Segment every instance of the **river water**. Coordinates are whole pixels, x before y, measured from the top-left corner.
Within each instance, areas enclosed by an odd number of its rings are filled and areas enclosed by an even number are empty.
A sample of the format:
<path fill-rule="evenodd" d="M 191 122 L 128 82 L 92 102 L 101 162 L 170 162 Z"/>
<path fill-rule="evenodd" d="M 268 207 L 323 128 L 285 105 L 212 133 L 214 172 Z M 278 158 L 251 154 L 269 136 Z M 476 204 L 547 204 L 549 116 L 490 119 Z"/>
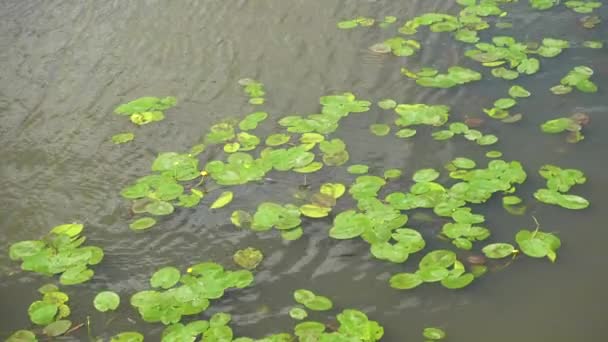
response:
<path fill-rule="evenodd" d="M 436 34 L 422 28 L 418 37 L 424 48 L 410 58 L 373 55 L 366 47 L 392 36 L 405 20 L 428 11 L 457 14 L 460 7 L 452 0 L 398 2 L 387 0 L 204 0 L 200 1 L 122 0 L 1 0 L 0 7 L 0 223 L 0 338 L 30 325 L 26 309 L 37 296 L 36 289 L 51 279 L 19 271 L 19 264 L 8 259 L 8 246 L 16 241 L 39 238 L 57 224 L 75 221 L 84 223 L 89 243 L 104 248 L 106 255 L 92 282 L 63 288 L 71 296 L 72 322 L 81 323 L 89 316 L 92 334 L 106 338 L 123 330 L 138 330 L 153 342 L 159 340 L 162 325 L 142 323 L 127 299 L 135 292 L 146 289 L 149 277 L 157 268 L 171 264 L 182 268 L 207 259 L 230 266 L 233 252 L 250 245 L 262 250 L 267 257 L 256 273 L 255 286 L 235 292 L 216 302 L 206 313 L 230 311 L 237 335 L 256 336 L 292 329 L 293 321 L 288 315 L 294 288 L 308 288 L 331 298 L 337 308 L 358 308 L 385 327 L 384 341 L 418 341 L 425 326 L 440 326 L 448 332 L 450 341 L 598 341 L 608 334 L 605 256 L 608 237 L 602 208 L 608 187 L 607 135 L 600 128 L 608 125 L 608 56 L 606 48 L 594 50 L 581 47 L 583 40 L 607 40 L 606 23 L 590 31 L 579 26 L 579 15 L 562 6 L 545 12 L 533 11 L 526 2 L 506 6 L 513 29 L 492 28 L 481 33 L 483 41 L 494 35 L 511 35 L 522 41 L 540 41 L 544 36 L 569 40 L 574 46 L 555 58 L 542 60 L 540 73 L 516 80 L 534 94 L 517 105 L 525 119 L 513 125 L 487 118 L 481 130 L 498 135 L 505 160 L 521 160 L 530 178 L 518 192 L 530 206 L 524 217 L 507 214 L 495 198 L 479 209 L 493 233 L 492 241 L 512 241 L 517 230 L 535 227 L 531 215 L 538 218 L 544 230 L 558 233 L 563 243 L 557 262 L 522 257 L 504 270 L 489 273 L 465 289 L 454 291 L 431 285 L 400 292 L 387 286 L 389 276 L 405 269 L 370 257 L 367 244 L 360 240 L 337 241 L 326 236 L 332 221 L 322 220 L 306 225 L 303 239 L 284 243 L 278 235 L 236 230 L 228 221 L 232 209 L 252 209 L 260 199 L 287 203 L 298 179 L 276 173 L 274 185 L 259 184 L 234 188 L 235 200 L 228 209 L 209 211 L 212 195 L 196 208 L 179 210 L 150 231 L 134 232 L 127 227 L 131 219 L 128 202 L 120 197 L 119 190 L 147 172 L 154 157 L 162 151 L 186 151 L 199 141 L 211 125 L 227 117 L 240 118 L 253 110 L 236 81 L 247 76 L 264 82 L 268 96 L 263 107 L 272 121 L 289 114 L 319 112 L 318 97 L 347 90 L 373 102 L 390 97 L 400 102 L 451 105 L 452 118 L 485 117 L 481 109 L 504 95 L 513 83 L 493 78 L 486 69 L 462 55 L 468 45 L 454 41 L 449 34 Z M 375 165 L 377 173 L 392 166 L 410 173 L 425 166 L 438 168 L 459 155 L 481 160 L 487 149 L 459 140 L 438 143 L 427 137 L 399 141 L 370 135 L 368 127 L 373 122 L 392 122 L 394 115 L 375 107 L 367 113 L 351 115 L 335 135 L 346 141 L 353 162 Z M 545 163 L 582 169 L 589 181 L 572 190 L 592 202 L 588 210 L 572 211 L 535 202 L 531 194 L 545 184 L 536 171 Z M 403 65 L 445 67 L 458 64 L 483 72 L 484 81 L 445 90 L 422 88 L 398 73 Z M 178 104 L 162 122 L 135 128 L 124 118 L 111 114 L 116 106 L 139 96 L 177 96 Z M 584 130 L 585 140 L 577 144 L 566 144 L 563 136 L 542 134 L 538 127 L 544 121 L 578 112 L 588 113 L 592 121 Z M 577 64 L 593 67 L 599 90 L 596 94 L 553 95 L 547 90 Z M 345 31 L 336 29 L 336 22 L 360 15 L 400 18 L 391 29 L 363 28 Z M 97 314 L 92 305 L 93 294 L 109 288 L 119 293 L 124 302 L 116 313 Z M 137 134 L 136 142 L 113 146 L 110 136 L 129 129 Z M 354 177 L 342 171 L 324 176 L 348 184 Z M 66 340 L 87 340 L 86 328 L 82 328 Z M 441 229 L 430 222 L 419 226 L 431 234 Z M 606 18 L 607 5 L 594 13 Z"/>

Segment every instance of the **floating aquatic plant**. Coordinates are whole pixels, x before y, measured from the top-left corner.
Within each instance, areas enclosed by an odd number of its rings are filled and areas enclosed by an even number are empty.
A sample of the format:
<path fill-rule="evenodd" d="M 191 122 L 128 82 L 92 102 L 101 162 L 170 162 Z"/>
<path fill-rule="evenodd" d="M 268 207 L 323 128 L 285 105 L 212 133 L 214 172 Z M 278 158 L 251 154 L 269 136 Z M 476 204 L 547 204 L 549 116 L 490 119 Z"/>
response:
<path fill-rule="evenodd" d="M 593 93 L 597 92 L 597 85 L 590 80 L 590 78 L 594 73 L 592 69 L 586 66 L 577 66 L 570 71 L 565 77 L 560 80 L 560 85 L 557 85 L 551 88 L 552 92 L 557 95 L 566 94 L 571 92 L 573 88 L 575 88 L 582 92 L 587 93 Z"/>
<path fill-rule="evenodd" d="M 303 305 L 307 308 L 314 311 L 325 311 L 330 310 L 333 306 L 333 304 L 329 298 L 322 296 L 317 295 L 313 292 L 309 290 L 303 289 L 299 289 L 294 292 L 294 300 L 298 303 Z"/>
<path fill-rule="evenodd" d="M 363 27 L 368 27 L 373 25 L 375 21 L 373 18 L 372 18 L 360 16 L 358 17 L 350 20 L 346 20 L 338 22 L 337 27 L 341 29 L 350 29 L 355 28 L 360 26 Z M 389 20 L 390 22 L 392 19 L 392 22 L 396 21 L 396 17 L 394 21 L 392 16 Z M 386 19 L 385 17 L 385 21 L 386 23 Z"/>
<path fill-rule="evenodd" d="M 253 79 L 247 78 L 243 78 L 238 81 L 239 85 L 243 86 L 243 89 L 249 97 L 249 103 L 255 105 L 262 105 L 265 101 L 265 97 L 264 99 L 265 92 L 263 84 Z"/>
<path fill-rule="evenodd" d="M 569 209 L 583 209 L 589 206 L 589 202 L 583 197 L 567 193 L 573 185 L 586 183 L 586 178 L 581 170 L 574 169 L 565 169 L 552 165 L 544 165 L 539 171 L 540 175 L 547 180 L 547 188 L 538 190 L 534 193 L 534 197 L 538 200 L 544 203 L 556 205 Z"/>
<path fill-rule="evenodd" d="M 423 330 L 423 335 L 426 339 L 431 340 L 439 340 L 443 339 L 447 336 L 446 335 L 445 331 L 439 328 L 433 327 L 428 327 Z"/>
<path fill-rule="evenodd" d="M 248 269 L 254 269 L 260 264 L 264 257 L 261 251 L 257 249 L 250 247 L 246 248 L 238 251 L 234 254 L 233 259 L 235 263 L 243 268 Z"/>
<path fill-rule="evenodd" d="M 482 77 L 480 73 L 470 69 L 458 66 L 453 66 L 448 68 L 446 74 L 439 74 L 437 70 L 432 68 L 424 68 L 415 73 L 405 68 L 400 69 L 402 74 L 412 79 L 415 79 L 417 84 L 425 87 L 442 88 L 448 88 L 480 80 Z"/>
<path fill-rule="evenodd" d="M 492 75 L 496 77 L 511 80 L 518 78 L 520 74 L 525 74 L 530 75 L 536 73 L 540 67 L 540 61 L 536 58 L 528 56 L 531 54 L 537 54 L 544 57 L 554 57 L 560 54 L 564 49 L 569 47 L 568 41 L 550 38 L 544 38 L 541 45 L 535 50 L 529 48 L 526 44 L 518 42 L 512 37 L 506 36 L 496 36 L 492 38 L 492 43 L 477 43 L 474 50 L 469 50 L 464 54 L 488 67 L 492 67 Z"/>
<path fill-rule="evenodd" d="M 567 7 L 573 10 L 574 12 L 588 14 L 588 13 L 592 13 L 594 9 L 600 8 L 602 5 L 602 3 L 598 1 L 567 1 L 563 3 Z"/>
<path fill-rule="evenodd" d="M 151 122 L 160 121 L 165 118 L 164 111 L 176 105 L 176 99 L 172 97 L 159 98 L 155 97 L 142 97 L 125 104 L 120 105 L 115 109 L 114 113 L 120 115 L 129 116 L 132 122 L 138 125 L 143 125 Z"/>
<path fill-rule="evenodd" d="M 410 56 L 414 54 L 419 50 L 420 50 L 421 46 L 419 42 L 415 40 L 407 40 L 401 37 L 394 37 L 384 41 L 382 44 L 387 47 L 389 51 L 393 53 L 396 56 Z"/>
<path fill-rule="evenodd" d="M 542 124 L 541 125 L 541 129 L 544 133 L 555 134 L 564 132 L 568 132 L 568 142 L 575 143 L 580 141 L 584 139 L 582 132 L 581 134 L 582 127 L 581 123 L 571 117 L 564 117 L 560 118 L 549 120 Z"/>
<path fill-rule="evenodd" d="M 534 8 L 540 10 L 546 10 L 551 8 L 560 2 L 558 1 L 560 0 L 529 0 L 530 5 Z"/>
<path fill-rule="evenodd" d="M 34 301 L 28 308 L 28 314 L 31 321 L 37 325 L 44 326 L 42 333 L 50 338 L 62 335 L 68 331 L 72 325 L 72 322 L 66 319 L 70 315 L 71 311 L 67 304 L 69 297 L 66 293 L 59 291 L 59 288 L 53 284 L 46 284 L 37 290 L 44 296 L 41 300 Z M 18 330 L 8 337 L 6 341 L 11 342 L 37 341 L 36 335 L 33 331 L 27 330 Z"/>
<path fill-rule="evenodd" d="M 249 286 L 253 281 L 253 275 L 248 270 L 226 271 L 221 265 L 211 262 L 206 262 L 192 265 L 184 275 L 174 267 L 166 267 L 159 270 L 150 278 L 150 285 L 158 290 L 147 290 L 138 292 L 132 296 L 130 301 L 131 305 L 137 308 L 143 320 L 147 322 L 161 322 L 166 325 L 179 322 L 183 316 L 194 315 L 206 310 L 211 300 L 221 298 L 226 290 L 233 288 L 243 288 Z"/>
<path fill-rule="evenodd" d="M 26 271 L 30 271 L 49 276 L 57 274 L 61 274 L 59 279 L 62 285 L 70 285 L 82 283 L 91 279 L 95 272 L 87 267 L 100 263 L 104 255 L 103 250 L 95 246 L 80 246 L 85 242 L 86 238 L 80 235 L 84 227 L 82 224 L 73 223 L 60 225 L 51 229 L 49 233 L 39 240 L 33 240 L 21 241 L 11 245 L 9 251 L 9 255 L 12 260 L 22 260 L 21 268 Z"/>
<path fill-rule="evenodd" d="M 121 144 L 129 142 L 133 140 L 135 136 L 134 135 L 134 134 L 130 132 L 125 132 L 127 133 L 120 133 L 113 136 L 112 137 L 111 139 L 114 144 Z"/>
<path fill-rule="evenodd" d="M 103 291 L 98 293 L 95 297 L 93 302 L 94 306 L 98 311 L 102 312 L 113 311 L 117 309 L 120 303 L 120 298 L 118 294 L 112 291 Z"/>

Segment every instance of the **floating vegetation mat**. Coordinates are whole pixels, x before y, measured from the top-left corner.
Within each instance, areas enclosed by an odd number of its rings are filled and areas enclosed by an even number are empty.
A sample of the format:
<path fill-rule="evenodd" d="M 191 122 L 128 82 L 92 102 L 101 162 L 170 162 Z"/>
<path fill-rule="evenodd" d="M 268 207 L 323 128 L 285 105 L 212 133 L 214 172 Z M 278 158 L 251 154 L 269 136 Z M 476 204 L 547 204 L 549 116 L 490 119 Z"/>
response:
<path fill-rule="evenodd" d="M 478 129 L 483 119 L 453 120 L 449 105 L 421 103 L 400 103 L 394 99 L 360 99 L 351 91 L 320 96 L 318 108 L 311 114 L 284 116 L 272 123 L 267 112 L 253 109 L 240 120 L 226 120 L 208 125 L 204 138 L 188 149 L 159 153 L 150 164 L 149 171 L 125 185 L 120 194 L 134 217 L 123 225 L 133 230 L 170 229 L 164 225 L 175 212 L 191 212 L 196 208 L 227 213 L 234 228 L 274 234 L 278 240 L 294 241 L 309 233 L 308 229 L 315 221 L 326 223 L 325 235 L 337 240 L 356 240 L 365 244 L 375 261 L 402 265 L 402 272 L 394 273 L 382 287 L 409 292 L 420 286 L 435 286 L 456 291 L 482 279 L 492 269 L 486 266 L 486 259 L 495 259 L 505 267 L 525 257 L 557 262 L 561 242 L 559 236 L 533 218 L 535 225 L 521 230 L 505 241 L 493 241 L 492 228 L 496 221 L 479 213 L 480 205 L 496 198 L 511 215 L 524 215 L 533 201 L 570 210 L 583 210 L 591 204 L 584 197 L 570 192 L 573 186 L 587 182 L 583 171 L 547 163 L 537 171 L 547 184 L 528 198 L 518 192 L 529 176 L 539 177 L 519 161 L 502 157 L 498 136 Z M 221 265 L 207 259 L 189 266 L 162 266 L 149 277 L 149 286 L 125 297 L 107 288 L 91 296 L 92 307 L 101 312 L 110 312 L 126 305 L 145 322 L 163 325 L 162 341 L 282 341 L 365 342 L 381 340 L 385 332 L 381 324 L 355 308 L 335 308 L 331 299 L 310 289 L 293 289 L 294 304 L 287 314 L 297 322 L 291 330 L 255 339 L 235 336 L 230 324 L 233 316 L 227 312 L 217 312 L 203 320 L 208 308 L 228 294 L 239 297 L 239 290 L 256 285 L 256 272 L 264 267 L 264 251 L 254 246 L 232 251 L 234 265 Z M 425 45 L 412 37 L 425 27 L 437 34 L 449 33 L 459 44 L 471 44 L 464 55 L 490 69 L 486 73 L 507 81 L 542 72 L 540 58 L 558 57 L 572 43 L 550 37 L 532 45 L 502 34 L 483 42 L 477 32 L 489 29 L 492 22 L 509 15 L 504 9 L 511 0 L 459 0 L 460 14 L 427 13 L 404 20 L 396 35 L 372 46 L 374 51 L 401 57 L 414 56 Z M 11 244 L 9 258 L 21 264 L 21 270 L 46 276 L 52 282 L 40 288 L 40 297 L 25 310 L 35 328 L 16 331 L 7 341 L 34 341 L 69 334 L 83 325 L 70 322 L 69 287 L 92 280 L 96 267 L 104 258 L 103 249 L 87 243 L 81 223 L 70 223 L 53 227 L 47 235 Z M 448 144 L 450 139 L 463 139 L 483 148 L 487 161 L 460 155 L 439 168 L 404 169 L 386 168 L 371 161 L 351 162 L 348 144 L 336 135 L 344 118 L 362 116 L 369 112 L 380 112 L 384 120 L 369 125 L 369 137 L 400 145 L 429 134 L 437 144 Z M 355 176 L 351 183 L 342 179 L 305 183 L 306 190 L 281 204 L 263 198 L 238 208 L 232 207 L 239 194 L 232 187 L 267 182 L 270 173 L 296 173 L 306 180 L 306 174 L 334 175 L 337 168 Z M 453 65 L 442 71 L 427 66 L 413 72 L 406 64 L 400 72 L 421 87 L 449 88 L 482 81 L 482 71 Z M 118 106 L 114 111 L 139 126 L 165 119 L 165 112 L 178 104 L 174 97 L 143 97 Z M 519 101 L 533 101 L 532 92 L 519 85 L 511 84 L 507 95 L 494 100 L 491 108 L 479 108 L 490 117 L 509 124 L 522 120 L 522 113 L 512 114 Z M 555 94 L 586 95 L 598 91 L 591 66 L 575 66 L 550 90 Z M 539 129 L 548 134 L 567 134 L 567 142 L 581 142 L 589 117 L 582 112 L 545 121 Z M 391 15 L 380 19 L 361 16 L 337 23 L 339 29 L 367 28 L 388 30 L 399 20 Z M 545 10 L 562 5 L 579 13 L 590 13 L 602 3 L 589 1 L 529 0 L 533 10 Z M 238 81 L 251 105 L 260 106 L 266 103 L 264 84 L 248 77 Z M 432 235 L 416 226 L 421 221 L 411 218 L 423 213 L 429 220 L 440 223 L 439 234 Z M 143 335 L 136 331 L 112 332 L 111 341 L 143 341 Z M 417 327 L 426 340 L 441 340 L 447 334 L 439 327 Z M 115 145 L 133 141 L 135 134 L 126 131 L 110 138 Z M 599 18 L 588 16 L 582 22 L 588 29 L 599 22 Z M 314 316 L 318 310 L 332 314 L 331 324 L 324 316 Z M 583 42 L 586 47 L 601 48 L 601 42 Z M 468 258 L 463 259 L 461 251 L 477 251 Z"/>

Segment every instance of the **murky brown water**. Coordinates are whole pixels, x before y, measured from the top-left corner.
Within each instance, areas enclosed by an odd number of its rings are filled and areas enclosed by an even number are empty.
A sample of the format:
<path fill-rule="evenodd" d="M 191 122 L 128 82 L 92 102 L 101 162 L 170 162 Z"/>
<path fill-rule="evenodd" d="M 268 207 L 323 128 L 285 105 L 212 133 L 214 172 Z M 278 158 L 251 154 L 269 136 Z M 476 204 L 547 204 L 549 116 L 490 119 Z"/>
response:
<path fill-rule="evenodd" d="M 580 49 L 582 40 L 605 40 L 608 35 L 605 22 L 593 31 L 578 27 L 579 16 L 564 8 L 549 12 L 532 12 L 523 1 L 510 13 L 515 29 L 482 32 L 482 39 L 494 34 L 510 34 L 521 40 L 536 40 L 548 36 L 580 43 L 555 59 L 542 59 L 542 72 L 517 80 L 534 94 L 517 105 L 526 118 L 515 126 L 490 121 L 483 129 L 502 138 L 497 146 L 508 158 L 522 161 L 530 178 L 521 192 L 545 230 L 559 233 L 563 243 L 557 263 L 523 258 L 502 272 L 492 273 L 462 291 L 449 291 L 437 286 L 424 286 L 406 293 L 388 288 L 387 278 L 404 267 L 371 259 L 363 241 L 338 241 L 327 238 L 328 220 L 306 225 L 304 238 L 287 244 L 276 235 L 237 231 L 228 220 L 231 210 L 209 212 L 209 200 L 195 210 L 181 210 L 153 229 L 138 234 L 128 229 L 128 203 L 118 196 L 121 188 L 145 173 L 157 152 L 186 150 L 198 141 L 210 125 L 225 117 L 240 117 L 252 111 L 236 81 L 245 76 L 264 81 L 268 95 L 266 109 L 274 120 L 290 113 L 315 113 L 319 96 L 337 91 L 352 91 L 365 100 L 393 98 L 402 103 L 450 104 L 454 118 L 467 114 L 482 115 L 481 108 L 504 96 L 511 83 L 494 79 L 484 70 L 484 81 L 448 90 L 424 89 L 400 76 L 399 66 L 446 66 L 458 64 L 482 70 L 463 56 L 464 44 L 456 43 L 446 34 L 422 33 L 423 50 L 409 59 L 371 56 L 366 47 L 393 35 L 399 24 L 390 29 L 336 30 L 336 21 L 360 15 L 409 17 L 429 11 L 458 13 L 458 6 L 452 1 L 411 1 L 264 0 L 220 1 L 86 0 L 58 1 L 1 0 L 0 5 L 0 242 L 0 337 L 29 326 L 27 308 L 46 279 L 18 271 L 18 264 L 9 260 L 6 251 L 12 242 L 39 237 L 54 225 L 74 221 L 84 222 L 90 243 L 104 248 L 106 257 L 90 283 L 64 288 L 71 295 L 72 321 L 81 323 L 90 314 L 93 334 L 107 337 L 124 330 L 137 330 L 158 341 L 162 326 L 142 323 L 128 303 L 128 296 L 147 287 L 147 280 L 154 270 L 165 265 L 185 266 L 209 259 L 228 265 L 235 250 L 249 246 L 260 248 L 268 256 L 256 276 L 256 285 L 215 302 L 208 313 L 225 310 L 233 314 L 236 334 L 257 336 L 291 329 L 293 322 L 286 313 L 293 304 L 291 296 L 295 288 L 310 288 L 333 299 L 337 308 L 353 307 L 363 310 L 385 327 L 385 341 L 423 340 L 419 333 L 426 326 L 443 326 L 453 341 L 600 341 L 607 335 L 605 245 L 608 238 L 603 210 L 608 183 L 606 152 L 608 137 L 601 129 L 608 126 L 608 55 L 605 50 Z M 392 115 L 375 110 L 348 118 L 336 135 L 346 140 L 352 161 L 404 169 L 407 173 L 422 167 L 440 167 L 455 156 L 466 156 L 481 160 L 485 150 L 461 141 L 435 143 L 428 137 L 397 143 L 368 134 L 369 123 L 393 121 Z M 544 163 L 583 169 L 590 180 L 573 191 L 591 200 L 591 208 L 575 212 L 536 203 L 530 195 L 545 183 L 535 172 Z M 114 147 L 108 140 L 113 134 L 133 128 L 125 119 L 111 114 L 116 105 L 144 95 L 177 97 L 180 105 L 168 112 L 166 121 L 135 129 L 137 142 Z M 283 183 L 237 187 L 231 209 L 254 207 L 259 198 L 287 202 L 298 176 L 276 175 Z M 592 116 L 583 142 L 568 146 L 561 137 L 542 135 L 537 125 L 549 119 L 582 111 Z M 587 65 L 596 70 L 593 80 L 601 87 L 597 95 L 573 94 L 557 98 L 547 90 L 575 65 Z M 530 216 L 516 217 L 505 213 L 496 198 L 478 210 L 486 215 L 495 241 L 511 241 L 515 231 L 534 225 Z M 121 293 L 123 304 L 115 314 L 96 314 L 91 304 L 95 292 L 109 288 Z M 338 171 L 331 175 L 348 184 L 354 177 Z M 83 329 L 73 339 L 88 340 Z M 430 224 L 420 227 L 431 232 L 439 228 Z M 606 18 L 608 5 L 596 12 Z"/>

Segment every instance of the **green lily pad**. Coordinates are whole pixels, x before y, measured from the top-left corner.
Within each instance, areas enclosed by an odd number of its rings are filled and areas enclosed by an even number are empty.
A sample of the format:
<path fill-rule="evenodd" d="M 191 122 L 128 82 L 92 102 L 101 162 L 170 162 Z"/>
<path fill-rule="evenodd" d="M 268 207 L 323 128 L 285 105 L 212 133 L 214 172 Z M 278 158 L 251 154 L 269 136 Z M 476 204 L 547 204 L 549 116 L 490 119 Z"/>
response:
<path fill-rule="evenodd" d="M 428 339 L 431 340 L 440 340 L 445 338 L 446 334 L 442 329 L 433 327 L 428 327 L 423 330 L 423 336 Z"/>
<path fill-rule="evenodd" d="M 210 207 L 212 209 L 218 209 L 223 207 L 229 204 L 233 199 L 233 193 L 230 191 L 226 191 L 221 193 L 219 197 L 214 201 Z"/>
<path fill-rule="evenodd" d="M 234 254 L 233 259 L 236 264 L 246 269 L 254 269 L 260 264 L 263 259 L 263 255 L 261 251 L 251 247 L 241 250 L 239 250 Z"/>
<path fill-rule="evenodd" d="M 347 168 L 347 172 L 351 174 L 365 174 L 368 172 L 369 168 L 367 165 L 359 164 L 354 164 L 356 165 L 352 165 Z"/>
<path fill-rule="evenodd" d="M 386 136 L 390 131 L 390 126 L 385 124 L 373 124 L 370 126 L 370 130 L 374 135 L 381 136 Z"/>
<path fill-rule="evenodd" d="M 396 289 L 403 290 L 415 288 L 424 282 L 419 274 L 413 273 L 400 273 L 393 275 L 390 279 L 390 286 Z"/>
<path fill-rule="evenodd" d="M 415 129 L 411 129 L 405 128 L 406 129 L 402 129 L 396 132 L 395 135 L 396 136 L 400 138 L 407 138 L 412 137 L 416 134 L 416 130 Z"/>
<path fill-rule="evenodd" d="M 387 110 L 395 108 L 397 105 L 396 101 L 395 101 L 391 99 L 385 99 L 378 102 L 378 106 L 383 109 Z"/>
<path fill-rule="evenodd" d="M 173 267 L 165 267 L 160 269 L 154 273 L 150 280 L 150 285 L 155 288 L 169 289 L 175 285 L 179 281 L 181 274 L 177 268 Z"/>
<path fill-rule="evenodd" d="M 145 337 L 141 334 L 137 332 L 121 332 L 111 338 L 110 342 L 143 342 Z"/>
<path fill-rule="evenodd" d="M 68 320 L 58 320 L 48 325 L 43 329 L 43 333 L 48 336 L 52 337 L 56 337 L 62 335 L 69 330 L 72 325 L 72 322 Z"/>
<path fill-rule="evenodd" d="M 511 97 L 516 98 L 522 98 L 529 97 L 531 94 L 528 90 L 519 85 L 515 85 L 510 87 L 508 92 Z"/>
<path fill-rule="evenodd" d="M 511 255 L 516 251 L 514 247 L 510 244 L 504 243 L 496 243 L 487 245 L 481 250 L 488 258 L 497 259 L 504 258 Z"/>
<path fill-rule="evenodd" d="M 415 182 L 430 182 L 436 180 L 439 176 L 440 174 L 434 169 L 427 168 L 429 169 L 423 169 L 416 171 L 412 178 Z"/>
<path fill-rule="evenodd" d="M 97 310 L 101 312 L 114 311 L 119 306 L 120 302 L 120 298 L 118 294 L 114 292 L 110 291 L 104 291 L 98 293 L 95 297 L 93 302 L 94 306 Z"/>
<path fill-rule="evenodd" d="M 129 142 L 133 140 L 135 136 L 133 133 L 129 132 L 124 132 L 126 133 L 121 133 L 114 135 L 113 135 L 111 139 L 114 144 L 121 144 Z"/>
<path fill-rule="evenodd" d="M 147 229 L 155 225 L 157 221 L 153 218 L 149 217 L 145 217 L 136 220 L 132 222 L 129 226 L 131 229 L 136 230 L 142 230 Z"/>
<path fill-rule="evenodd" d="M 305 319 L 308 315 L 308 313 L 304 309 L 296 307 L 292 308 L 291 308 L 289 312 L 290 317 L 297 320 L 301 320 Z"/>

